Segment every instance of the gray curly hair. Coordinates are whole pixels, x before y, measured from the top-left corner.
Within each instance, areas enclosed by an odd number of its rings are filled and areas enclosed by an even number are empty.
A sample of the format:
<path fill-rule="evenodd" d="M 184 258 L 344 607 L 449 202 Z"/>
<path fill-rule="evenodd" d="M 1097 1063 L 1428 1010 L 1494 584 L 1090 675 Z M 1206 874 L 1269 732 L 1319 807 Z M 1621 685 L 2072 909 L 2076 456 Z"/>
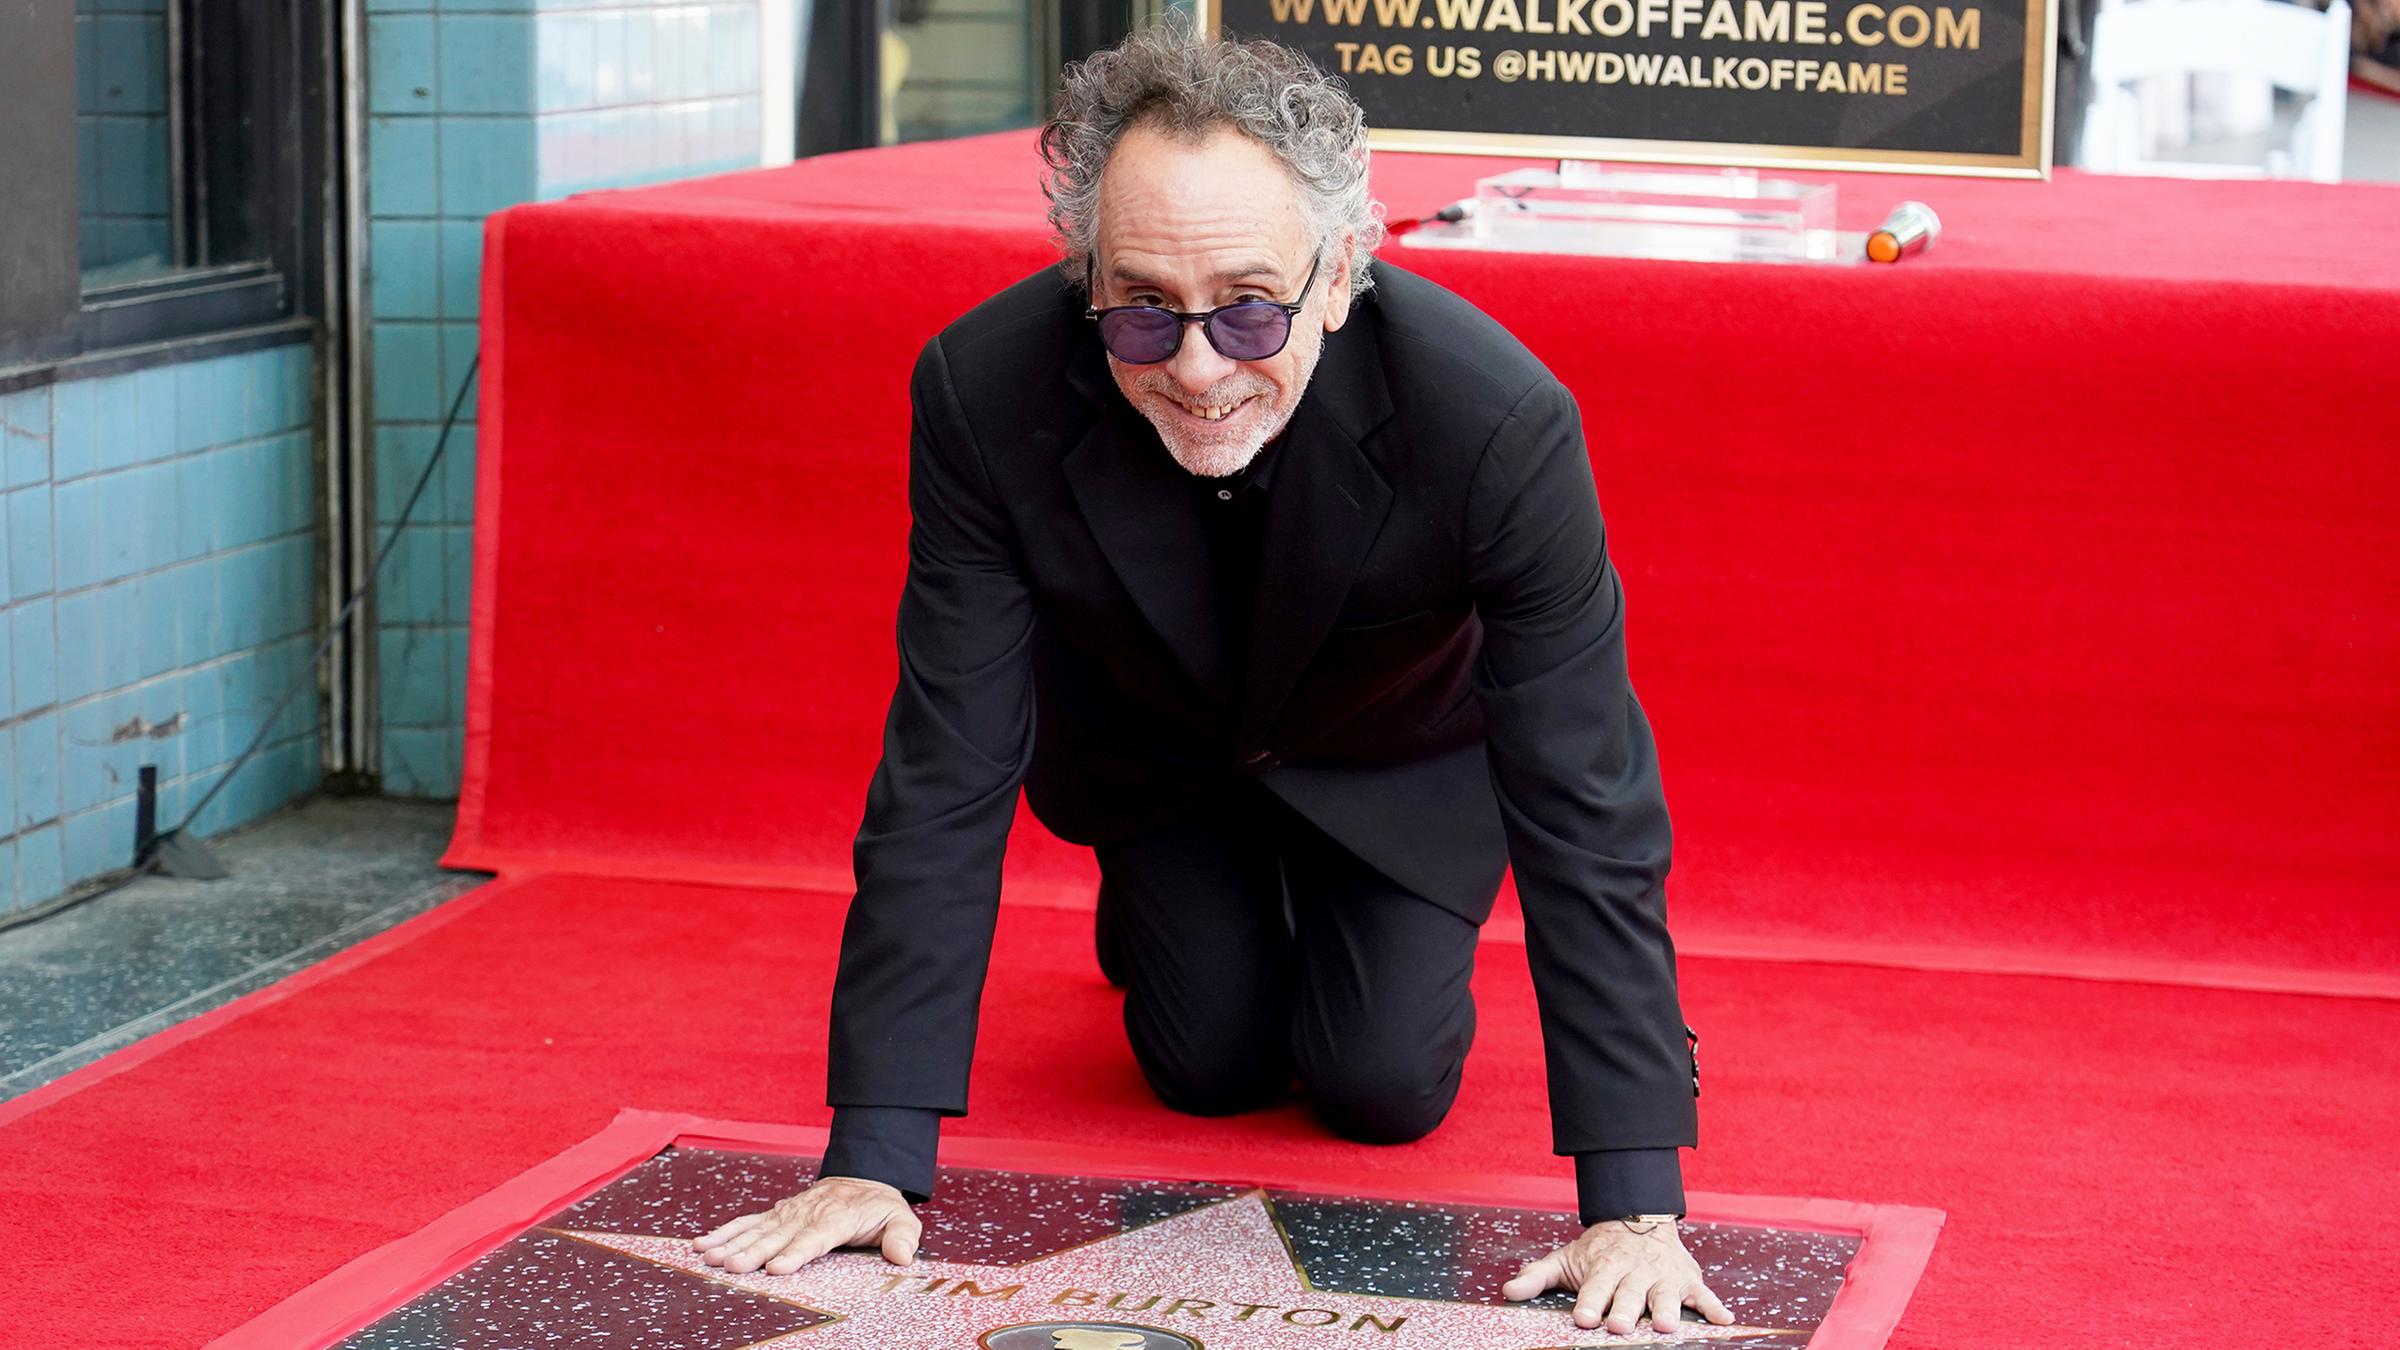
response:
<path fill-rule="evenodd" d="M 1040 131 L 1040 151 L 1048 169 L 1043 186 L 1069 280 L 1089 291 L 1101 174 L 1121 137 L 1136 125 L 1151 125 L 1181 137 L 1197 138 L 1219 126 L 1230 126 L 1270 150 L 1299 186 L 1315 247 L 1321 255 L 1347 231 L 1350 235 L 1350 289 L 1354 298 L 1372 285 L 1366 261 L 1384 239 L 1383 209 L 1368 192 L 1369 155 L 1363 113 L 1339 79 L 1326 75 L 1299 52 L 1273 42 L 1208 36 L 1195 31 L 1189 18 L 1177 15 L 1136 32 L 1112 48 L 1066 67 L 1056 111 Z"/>

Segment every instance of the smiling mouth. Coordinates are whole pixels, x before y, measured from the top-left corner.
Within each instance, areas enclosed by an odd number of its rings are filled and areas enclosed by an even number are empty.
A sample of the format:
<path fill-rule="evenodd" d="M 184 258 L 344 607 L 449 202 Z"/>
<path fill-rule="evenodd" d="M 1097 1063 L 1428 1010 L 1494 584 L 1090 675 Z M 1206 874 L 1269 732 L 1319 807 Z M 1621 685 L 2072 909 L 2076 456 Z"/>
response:
<path fill-rule="evenodd" d="M 1254 393 L 1229 402 L 1205 405 L 1189 403 L 1167 395 L 1165 400 L 1194 420 L 1206 423 L 1221 423 L 1260 397 Z"/>

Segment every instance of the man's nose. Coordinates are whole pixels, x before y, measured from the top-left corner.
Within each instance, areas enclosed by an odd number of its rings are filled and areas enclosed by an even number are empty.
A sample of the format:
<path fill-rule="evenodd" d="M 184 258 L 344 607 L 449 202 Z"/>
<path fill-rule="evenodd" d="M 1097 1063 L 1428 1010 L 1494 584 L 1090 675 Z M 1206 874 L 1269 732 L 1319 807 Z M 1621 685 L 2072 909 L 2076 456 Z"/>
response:
<path fill-rule="evenodd" d="M 1170 362 L 1170 371 L 1177 382 L 1188 394 L 1197 395 L 1236 372 L 1237 363 L 1219 353 L 1208 339 L 1202 323 L 1195 321 L 1186 325 L 1182 341 Z"/>

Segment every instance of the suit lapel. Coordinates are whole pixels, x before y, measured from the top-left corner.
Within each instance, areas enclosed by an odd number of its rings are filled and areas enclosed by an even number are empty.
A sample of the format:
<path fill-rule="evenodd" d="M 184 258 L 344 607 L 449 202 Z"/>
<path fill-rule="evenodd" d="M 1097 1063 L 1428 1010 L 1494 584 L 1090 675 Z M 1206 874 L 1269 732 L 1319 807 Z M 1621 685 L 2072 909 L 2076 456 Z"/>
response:
<path fill-rule="evenodd" d="M 1218 700 L 1230 703 L 1235 674 L 1217 625 L 1222 606 L 1189 475 L 1174 463 L 1147 422 L 1116 391 L 1096 340 L 1087 340 L 1069 368 L 1069 381 L 1098 405 L 1095 423 L 1061 464 L 1079 509 L 1103 554 L 1140 611 L 1195 680 Z"/>
<path fill-rule="evenodd" d="M 1323 642 L 1390 510 L 1394 492 L 1362 448 L 1393 412 L 1377 346 L 1373 304 L 1354 305 L 1351 321 L 1328 337 L 1309 388 L 1286 431 L 1268 507 L 1263 552 L 1253 599 L 1240 732 L 1243 747 L 1257 747 Z"/>

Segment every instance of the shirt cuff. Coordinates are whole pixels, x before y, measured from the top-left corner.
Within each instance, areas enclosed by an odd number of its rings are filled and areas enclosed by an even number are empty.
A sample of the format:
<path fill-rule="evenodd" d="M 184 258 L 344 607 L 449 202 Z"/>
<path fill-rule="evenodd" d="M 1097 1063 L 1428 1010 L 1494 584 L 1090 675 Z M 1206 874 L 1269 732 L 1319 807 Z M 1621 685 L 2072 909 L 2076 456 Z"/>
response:
<path fill-rule="evenodd" d="M 1685 1214 L 1686 1208 L 1678 1149 L 1670 1147 L 1599 1150 L 1575 1154 L 1580 1220 L 1586 1225 L 1638 1214 Z"/>
<path fill-rule="evenodd" d="M 924 1202 L 932 1194 L 941 1117 L 938 1111 L 929 1108 L 850 1106 L 836 1108 L 819 1175 L 852 1177 L 882 1182 L 900 1190 L 912 1204 Z"/>

